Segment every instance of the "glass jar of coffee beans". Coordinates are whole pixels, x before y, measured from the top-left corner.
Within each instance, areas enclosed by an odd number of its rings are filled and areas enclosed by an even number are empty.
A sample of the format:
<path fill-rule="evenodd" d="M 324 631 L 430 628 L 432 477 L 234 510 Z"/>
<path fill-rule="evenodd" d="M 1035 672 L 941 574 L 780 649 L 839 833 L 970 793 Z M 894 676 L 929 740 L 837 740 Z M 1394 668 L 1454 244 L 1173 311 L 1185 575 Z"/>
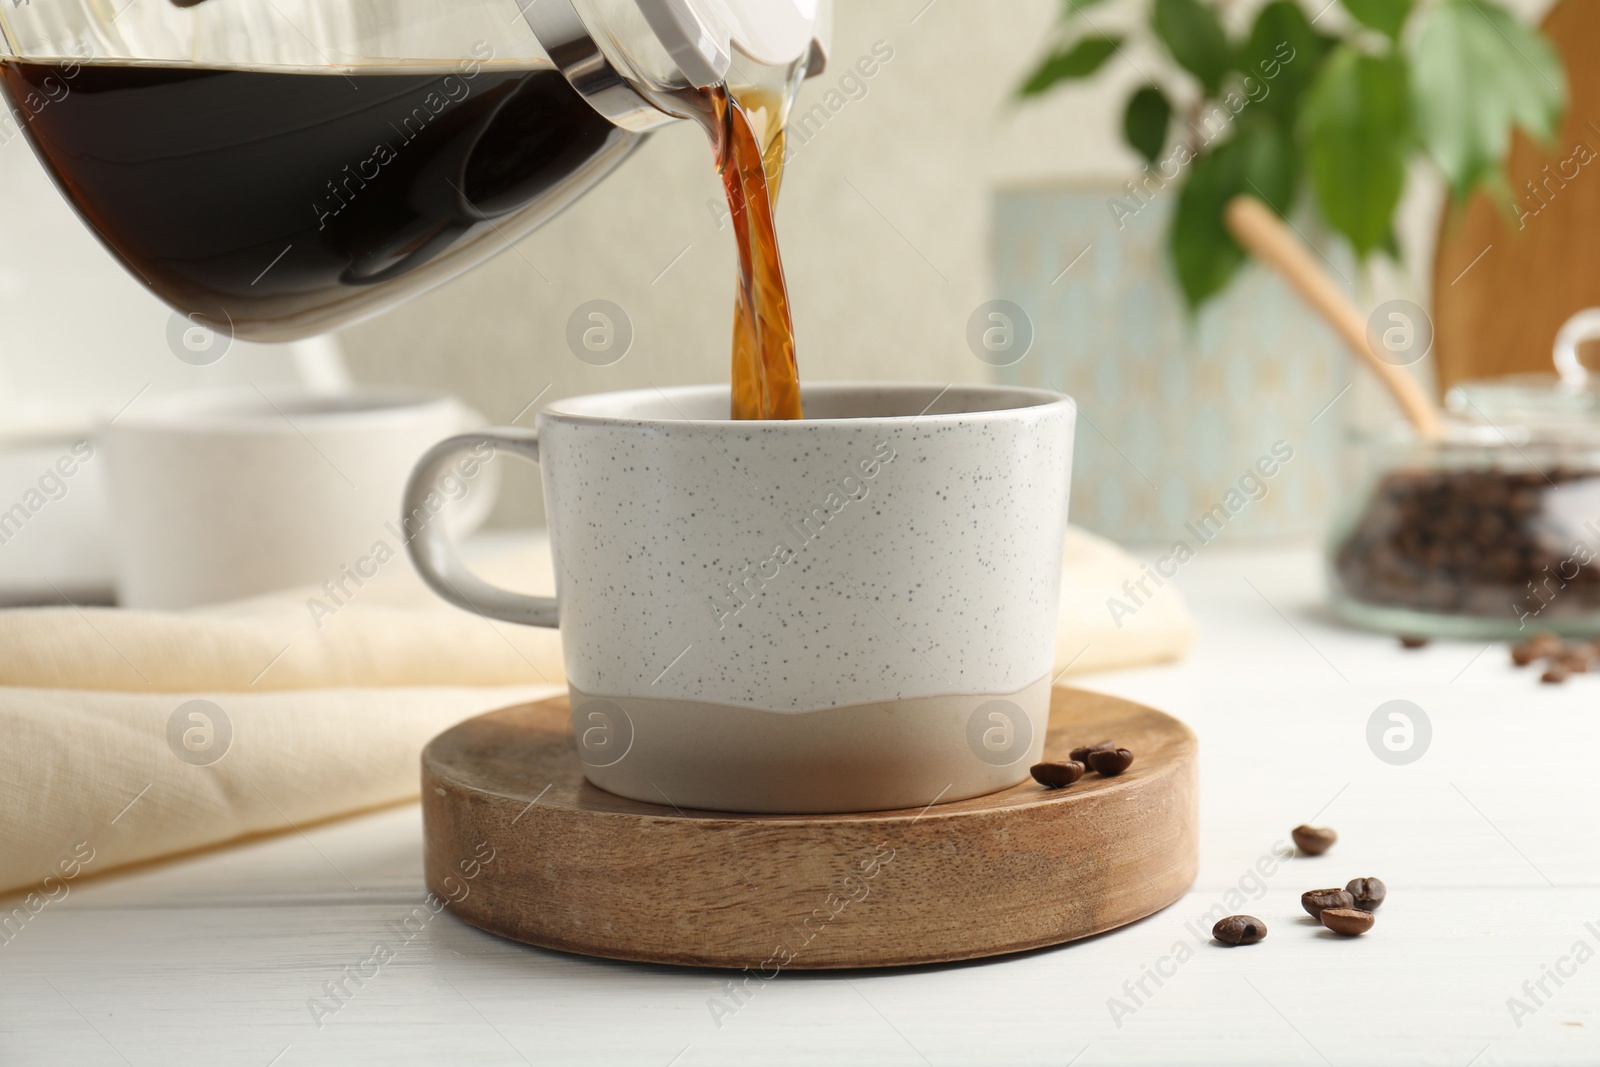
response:
<path fill-rule="evenodd" d="M 1444 440 L 1428 443 L 1401 429 L 1355 436 L 1347 457 L 1347 503 L 1329 541 L 1327 564 L 1333 609 L 1357 625 L 1405 635 L 1488 639 L 1513 638 L 1541 630 L 1573 636 L 1600 636 L 1600 392 L 1574 358 L 1561 375 L 1527 375 L 1456 386 L 1445 399 L 1451 420 Z"/>

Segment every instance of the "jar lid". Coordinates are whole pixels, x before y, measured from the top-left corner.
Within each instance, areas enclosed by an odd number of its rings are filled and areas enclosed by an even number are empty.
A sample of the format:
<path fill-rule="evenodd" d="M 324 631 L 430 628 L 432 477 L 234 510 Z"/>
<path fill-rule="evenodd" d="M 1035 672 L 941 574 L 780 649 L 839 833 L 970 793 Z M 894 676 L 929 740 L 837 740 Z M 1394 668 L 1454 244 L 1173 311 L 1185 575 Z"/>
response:
<path fill-rule="evenodd" d="M 1600 308 L 1590 308 L 1573 315 L 1558 332 L 1553 351 L 1554 372 L 1519 374 L 1459 383 L 1446 392 L 1445 405 L 1465 426 L 1511 431 L 1524 440 L 1600 439 L 1600 382 L 1579 359 L 1579 344 L 1600 338 Z"/>

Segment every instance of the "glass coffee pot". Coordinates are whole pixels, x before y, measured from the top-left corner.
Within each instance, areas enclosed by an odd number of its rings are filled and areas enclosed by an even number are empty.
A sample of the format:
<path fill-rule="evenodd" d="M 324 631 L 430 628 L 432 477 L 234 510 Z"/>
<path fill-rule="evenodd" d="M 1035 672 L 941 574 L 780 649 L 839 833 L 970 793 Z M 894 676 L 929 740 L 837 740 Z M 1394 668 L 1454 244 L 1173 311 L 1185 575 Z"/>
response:
<path fill-rule="evenodd" d="M 821 70 L 828 31 L 827 0 L 103 0 L 50 0 L 0 8 L 0 75 L 12 116 L 81 217 L 125 266 L 166 302 L 210 328 L 249 340 L 286 341 L 338 328 L 447 281 L 510 246 L 580 196 L 621 162 L 652 129 L 704 111 L 702 89 L 746 78 L 783 88 Z"/>

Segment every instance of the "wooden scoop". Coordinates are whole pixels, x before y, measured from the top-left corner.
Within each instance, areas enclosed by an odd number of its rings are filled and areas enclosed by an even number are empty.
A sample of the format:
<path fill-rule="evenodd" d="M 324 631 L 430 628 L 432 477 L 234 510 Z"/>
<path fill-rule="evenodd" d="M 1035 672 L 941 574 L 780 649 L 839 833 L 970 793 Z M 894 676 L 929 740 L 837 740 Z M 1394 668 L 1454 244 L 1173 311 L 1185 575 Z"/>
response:
<path fill-rule="evenodd" d="M 1439 409 L 1418 383 L 1400 367 L 1386 361 L 1371 350 L 1367 337 L 1367 319 L 1347 295 L 1336 286 L 1279 216 L 1257 198 L 1242 195 L 1231 200 L 1225 210 L 1225 223 L 1233 238 L 1251 254 L 1277 271 L 1324 320 L 1341 336 L 1353 353 L 1379 376 L 1419 435 L 1426 440 L 1435 441 L 1444 437 L 1444 423 Z"/>

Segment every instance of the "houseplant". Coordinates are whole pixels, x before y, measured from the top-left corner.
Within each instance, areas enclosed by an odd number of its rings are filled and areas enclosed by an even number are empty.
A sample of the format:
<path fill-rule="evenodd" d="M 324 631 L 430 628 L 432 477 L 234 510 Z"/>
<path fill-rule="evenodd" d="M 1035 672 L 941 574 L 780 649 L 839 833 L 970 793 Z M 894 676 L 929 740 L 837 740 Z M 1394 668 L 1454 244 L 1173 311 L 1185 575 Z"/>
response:
<path fill-rule="evenodd" d="M 1502 171 L 1514 128 L 1545 142 L 1553 137 L 1566 106 L 1565 78 L 1560 60 L 1546 39 L 1489 0 L 1335 0 L 1310 15 L 1294 0 L 1274 0 L 1259 9 L 1242 33 L 1229 34 L 1218 6 L 1197 0 L 1150 0 L 1138 35 L 1152 39 L 1183 73 L 1164 84 L 1147 83 L 1130 95 L 1121 118 L 1125 139 L 1147 163 L 1112 213 L 1137 213 L 1153 194 L 1175 188 L 1179 195 L 1167 235 L 1168 256 L 1191 310 L 1225 289 L 1247 258 L 1223 227 L 1222 207 L 1237 194 L 1255 195 L 1287 218 L 1306 194 L 1325 227 L 1347 239 L 1357 257 L 1396 252 L 1393 221 L 1410 163 L 1421 156 L 1438 169 L 1458 203 L 1481 187 L 1511 202 Z M 1094 75 L 1122 52 L 1132 35 L 1102 32 L 1097 20 L 1105 0 L 1065 0 L 1055 39 L 1018 91 L 1025 99 Z"/>

